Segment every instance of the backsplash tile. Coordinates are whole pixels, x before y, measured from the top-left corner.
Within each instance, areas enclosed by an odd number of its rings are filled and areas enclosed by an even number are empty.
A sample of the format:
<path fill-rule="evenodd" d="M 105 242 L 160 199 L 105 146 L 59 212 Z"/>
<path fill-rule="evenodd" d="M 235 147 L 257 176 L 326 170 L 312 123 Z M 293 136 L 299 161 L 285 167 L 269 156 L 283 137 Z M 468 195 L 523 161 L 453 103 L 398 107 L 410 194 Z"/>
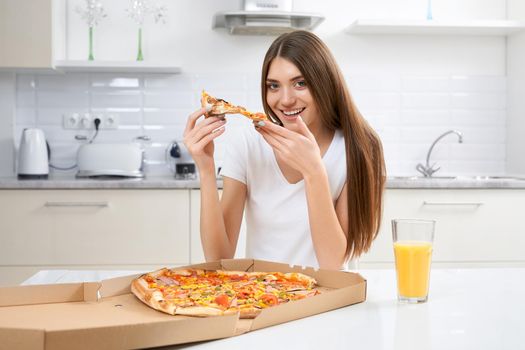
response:
<path fill-rule="evenodd" d="M 450 107 L 450 98 L 449 94 L 443 93 L 404 93 L 402 96 L 402 108 L 413 108 L 442 109 Z"/>
<path fill-rule="evenodd" d="M 54 90 L 63 91 L 79 90 L 83 91 L 87 91 L 89 87 L 89 78 L 90 78 L 88 74 L 78 74 L 58 75 L 54 74 L 52 75 L 40 75 L 36 76 L 38 89 L 41 91 L 50 91 Z"/>
<path fill-rule="evenodd" d="M 89 93 L 82 91 L 61 91 L 43 90 L 37 89 L 37 107 L 40 108 L 44 107 L 63 108 L 63 107 L 70 108 L 84 108 L 89 107 Z"/>
<path fill-rule="evenodd" d="M 18 107 L 17 110 L 17 116 L 16 123 L 19 124 L 25 124 L 32 125 L 36 124 L 36 110 L 33 108 Z"/>
<path fill-rule="evenodd" d="M 143 106 L 142 95 L 141 91 L 135 90 L 118 90 L 114 91 L 95 91 L 91 93 L 91 106 L 94 108 L 127 108 L 132 107 L 139 108 Z"/>
<path fill-rule="evenodd" d="M 412 76 L 410 77 L 406 77 L 402 79 L 402 87 L 404 92 L 420 93 L 423 92 L 443 92 L 448 93 L 450 86 L 450 79 L 447 77 L 416 77 Z"/>
<path fill-rule="evenodd" d="M 38 127 L 43 129 L 51 147 L 53 164 L 64 167 L 74 164 L 78 146 L 83 142 L 75 139 L 76 135 L 86 136 L 89 140 L 94 134 L 93 130 L 65 130 L 62 126 L 63 116 L 75 113 L 114 114 L 119 116 L 119 127 L 115 129 L 101 129 L 95 142 L 121 143 L 132 142 L 139 136 L 148 136 L 151 141 L 140 141 L 145 149 L 147 174 L 171 174 L 168 165 L 173 165 L 173 158 L 166 164 L 166 149 L 171 142 L 178 141 L 183 156 L 175 162 L 187 162 L 191 160 L 182 142 L 187 117 L 200 106 L 200 91 L 205 88 L 211 94 L 256 111 L 261 110 L 259 73 L 145 74 L 69 73 L 59 75 L 17 74 L 16 98 L 15 141 L 17 145 L 24 127 Z M 479 175 L 503 173 L 505 164 L 506 76 L 473 76 L 456 74 L 438 76 L 418 75 L 375 75 L 345 76 L 353 97 L 361 112 L 383 140 L 388 175 L 416 175 L 416 163 L 424 163 L 428 148 L 437 137 L 448 130 L 455 129 L 464 133 L 464 144 L 459 144 L 456 135 L 448 135 L 433 149 L 431 161 L 442 167 L 439 174 Z M 224 149 L 229 139 L 236 136 L 238 128 L 251 127 L 251 122 L 240 116 L 229 116 L 226 131 L 216 142 L 216 166 L 222 165 Z"/>
<path fill-rule="evenodd" d="M 465 108 L 477 110 L 496 109 L 506 109 L 506 95 L 503 93 L 453 93 L 451 97 L 451 104 L 453 108 Z"/>
<path fill-rule="evenodd" d="M 187 117 L 195 110 L 195 106 L 184 109 L 182 108 L 176 108 L 172 109 L 168 108 L 144 108 L 144 125 L 177 125 L 180 127 L 186 126 Z"/>
<path fill-rule="evenodd" d="M 501 76 L 452 76 L 450 79 L 451 92 L 506 92 L 506 78 Z"/>
<path fill-rule="evenodd" d="M 189 91 L 183 92 L 165 91 L 162 90 L 158 91 L 144 91 L 144 107 L 147 108 L 192 108 L 192 106 L 195 106 L 195 99 L 194 95 Z"/>
<path fill-rule="evenodd" d="M 141 87 L 141 78 L 134 75 L 129 75 L 125 74 L 115 75 L 107 73 L 103 74 L 99 73 L 91 75 L 91 79 L 90 84 L 92 88 L 103 89 L 103 88 L 112 89 L 116 88 L 117 89 L 135 89 Z"/>
<path fill-rule="evenodd" d="M 149 90 L 151 89 L 168 90 L 173 91 L 186 92 L 191 91 L 192 87 L 192 82 L 190 76 L 186 75 L 168 75 L 157 74 L 153 75 L 144 75 L 144 84 L 145 88 Z"/>

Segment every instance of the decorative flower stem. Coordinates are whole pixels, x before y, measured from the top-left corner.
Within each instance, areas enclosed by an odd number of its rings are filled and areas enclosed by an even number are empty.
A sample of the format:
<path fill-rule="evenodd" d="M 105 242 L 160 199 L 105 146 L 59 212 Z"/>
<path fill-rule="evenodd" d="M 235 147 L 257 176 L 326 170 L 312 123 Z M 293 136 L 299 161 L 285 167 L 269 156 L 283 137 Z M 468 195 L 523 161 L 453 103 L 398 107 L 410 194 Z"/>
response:
<path fill-rule="evenodd" d="M 89 29 L 89 50 L 88 61 L 94 61 L 93 48 L 93 29 L 98 23 L 102 18 L 106 17 L 106 14 L 104 10 L 102 5 L 99 0 L 85 0 L 85 8 L 78 6 L 76 7 L 76 11 L 86 23 Z"/>
<path fill-rule="evenodd" d="M 93 49 L 93 26 L 89 27 L 89 53 L 88 60 L 92 61 L 94 60 Z"/>
<path fill-rule="evenodd" d="M 137 61 L 143 61 L 142 44 L 142 29 L 143 28 L 139 27 L 138 32 L 138 50 Z"/>
<path fill-rule="evenodd" d="M 130 18 L 137 23 L 138 27 L 138 48 L 137 61 L 144 61 L 142 50 L 142 29 L 146 16 L 153 15 L 156 24 L 159 20 L 160 21 L 164 22 L 166 9 L 165 6 L 155 6 L 150 3 L 151 0 L 131 0 L 130 8 L 126 10 Z"/>

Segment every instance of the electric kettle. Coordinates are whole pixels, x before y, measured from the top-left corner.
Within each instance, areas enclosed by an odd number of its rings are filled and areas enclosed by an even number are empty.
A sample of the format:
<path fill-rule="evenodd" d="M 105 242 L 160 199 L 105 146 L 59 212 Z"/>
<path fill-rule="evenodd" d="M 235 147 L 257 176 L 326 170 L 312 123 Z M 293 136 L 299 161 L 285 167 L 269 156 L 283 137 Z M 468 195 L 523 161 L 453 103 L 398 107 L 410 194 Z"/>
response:
<path fill-rule="evenodd" d="M 44 133 L 41 129 L 33 128 L 25 128 L 22 133 L 18 155 L 18 177 L 24 179 L 47 178 L 49 173 L 49 147 L 46 141 Z"/>

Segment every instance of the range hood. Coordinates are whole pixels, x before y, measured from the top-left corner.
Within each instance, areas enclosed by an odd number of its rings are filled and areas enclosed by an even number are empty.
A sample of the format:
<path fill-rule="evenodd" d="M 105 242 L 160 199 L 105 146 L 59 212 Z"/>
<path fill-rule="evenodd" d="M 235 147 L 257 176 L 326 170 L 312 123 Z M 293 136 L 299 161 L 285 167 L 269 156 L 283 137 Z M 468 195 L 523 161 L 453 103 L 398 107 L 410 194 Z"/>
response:
<path fill-rule="evenodd" d="M 219 12 L 214 17 L 213 28 L 227 28 L 231 34 L 260 35 L 277 35 L 300 29 L 307 30 L 312 30 L 324 20 L 324 16 L 314 13 L 310 13 L 296 12 L 292 11 L 292 0 L 244 0 L 244 11 L 224 12 Z"/>

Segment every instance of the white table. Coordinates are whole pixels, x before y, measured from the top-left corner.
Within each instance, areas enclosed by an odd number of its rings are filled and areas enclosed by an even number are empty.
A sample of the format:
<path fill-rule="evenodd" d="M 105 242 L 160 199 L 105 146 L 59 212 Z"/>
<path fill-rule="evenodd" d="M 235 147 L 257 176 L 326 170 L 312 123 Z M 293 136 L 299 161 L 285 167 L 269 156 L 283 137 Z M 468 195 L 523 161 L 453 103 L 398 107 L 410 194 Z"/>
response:
<path fill-rule="evenodd" d="M 431 349 L 462 350 L 469 349 L 512 350 L 525 348 L 525 323 L 522 318 L 525 313 L 525 268 L 485 268 L 481 269 L 436 269 L 432 270 L 429 302 L 417 305 L 399 304 L 396 300 L 395 275 L 393 270 L 360 270 L 361 274 L 368 280 L 366 302 L 230 338 L 181 346 L 166 347 L 170 349 L 188 348 L 195 349 L 314 349 L 318 350 L 341 349 L 375 349 L 417 350 Z M 23 283 L 28 284 L 92 281 L 128 274 L 129 271 L 50 271 L 41 271 Z"/>

